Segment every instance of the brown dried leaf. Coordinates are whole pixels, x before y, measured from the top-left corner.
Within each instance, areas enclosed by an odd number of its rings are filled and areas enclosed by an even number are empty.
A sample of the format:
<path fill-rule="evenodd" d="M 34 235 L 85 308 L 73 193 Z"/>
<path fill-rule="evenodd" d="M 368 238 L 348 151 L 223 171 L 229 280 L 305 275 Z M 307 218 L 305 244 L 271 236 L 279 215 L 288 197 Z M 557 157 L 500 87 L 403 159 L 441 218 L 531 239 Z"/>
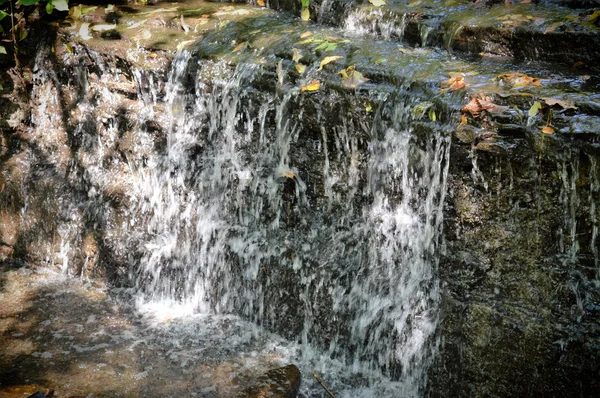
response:
<path fill-rule="evenodd" d="M 474 117 L 479 117 L 482 111 L 487 111 L 492 113 L 497 112 L 501 112 L 505 108 L 491 102 L 490 98 L 482 95 L 481 94 L 480 98 L 473 98 L 462 110 L 464 113 L 468 112 Z"/>
<path fill-rule="evenodd" d="M 467 86 L 467 85 L 464 80 L 464 76 L 460 75 L 452 77 L 450 79 L 446 81 L 441 83 L 441 91 L 442 93 L 448 91 L 454 91 L 458 90 Z"/>
<path fill-rule="evenodd" d="M 539 98 L 542 100 L 549 106 L 553 106 L 557 105 L 563 108 L 564 109 L 572 109 L 576 110 L 578 109 L 572 101 L 548 97 Z"/>
<path fill-rule="evenodd" d="M 304 86 L 301 87 L 301 91 L 315 91 L 319 90 L 320 86 L 320 83 L 317 79 L 313 80 L 308 84 Z"/>
<path fill-rule="evenodd" d="M 554 134 L 555 130 L 551 127 L 549 126 L 545 126 L 547 127 L 542 128 L 542 133 L 547 134 Z"/>

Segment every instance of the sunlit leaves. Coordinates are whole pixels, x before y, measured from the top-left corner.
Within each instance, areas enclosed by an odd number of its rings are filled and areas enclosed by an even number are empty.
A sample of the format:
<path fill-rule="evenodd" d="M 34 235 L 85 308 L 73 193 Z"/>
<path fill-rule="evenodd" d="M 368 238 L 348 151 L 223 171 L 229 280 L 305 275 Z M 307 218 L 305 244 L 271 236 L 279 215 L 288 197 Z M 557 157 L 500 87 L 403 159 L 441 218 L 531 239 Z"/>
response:
<path fill-rule="evenodd" d="M 319 90 L 321 85 L 319 81 L 315 79 L 316 80 L 312 80 L 310 83 L 306 85 L 301 87 L 301 91 L 308 91 L 310 92 Z"/>
<path fill-rule="evenodd" d="M 341 56 L 327 56 L 329 57 L 325 57 L 320 63 L 320 67 L 318 69 L 319 71 L 323 69 L 324 66 L 339 59 L 344 58 Z"/>
<path fill-rule="evenodd" d="M 349 67 L 338 72 L 338 73 L 342 78 L 342 85 L 347 88 L 355 88 L 365 83 L 370 79 L 363 77 L 362 73 L 355 70 L 354 65 Z"/>

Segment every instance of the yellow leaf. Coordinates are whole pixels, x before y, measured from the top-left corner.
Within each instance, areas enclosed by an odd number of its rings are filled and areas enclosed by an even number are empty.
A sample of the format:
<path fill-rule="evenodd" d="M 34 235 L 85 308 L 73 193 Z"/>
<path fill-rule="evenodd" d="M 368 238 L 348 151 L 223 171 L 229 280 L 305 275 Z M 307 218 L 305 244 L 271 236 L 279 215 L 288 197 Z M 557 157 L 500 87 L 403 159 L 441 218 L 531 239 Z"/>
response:
<path fill-rule="evenodd" d="M 299 62 L 302 57 L 302 54 L 300 50 L 295 48 L 292 48 L 292 60 L 297 63 Z"/>
<path fill-rule="evenodd" d="M 554 134 L 555 130 L 551 127 L 549 126 L 547 126 L 543 128 L 542 131 L 545 134 Z"/>
<path fill-rule="evenodd" d="M 460 75 L 457 75 L 444 82 L 441 83 L 441 91 L 442 93 L 448 91 L 455 91 L 459 89 L 463 88 L 467 85 L 464 80 L 464 76 Z"/>
<path fill-rule="evenodd" d="M 301 91 L 316 91 L 320 89 L 320 82 L 317 80 L 313 80 L 308 84 L 306 85 L 301 87 Z"/>
<path fill-rule="evenodd" d="M 351 66 L 338 72 L 338 74 L 342 76 L 342 86 L 349 88 L 355 88 L 370 80 L 368 78 L 364 78 L 362 74 L 355 70 L 354 66 Z"/>
<path fill-rule="evenodd" d="M 257 0 L 257 5 L 261 7 L 264 7 L 265 5 L 265 1 L 263 0 Z"/>
<path fill-rule="evenodd" d="M 467 115 L 463 114 L 461 116 L 461 121 L 458 127 L 463 127 L 461 126 L 467 125 L 468 121 L 466 116 Z"/>
<path fill-rule="evenodd" d="M 430 108 L 428 114 L 429 117 L 431 121 L 435 122 L 436 120 L 437 119 L 435 110 L 432 108 Z"/>
<path fill-rule="evenodd" d="M 370 103 L 366 105 L 365 109 L 368 113 L 369 112 L 372 110 L 372 106 Z"/>
<path fill-rule="evenodd" d="M 318 71 L 322 70 L 324 66 L 332 62 L 342 58 L 342 56 L 327 56 L 329 57 L 325 57 L 321 62 Z"/>
<path fill-rule="evenodd" d="M 304 21 L 309 21 L 310 17 L 310 12 L 308 8 L 307 7 L 303 7 L 301 11 L 301 20 Z"/>
<path fill-rule="evenodd" d="M 589 22 L 593 24 L 597 21 L 600 16 L 600 10 L 598 10 L 593 13 L 592 13 L 588 19 L 588 23 Z"/>
<path fill-rule="evenodd" d="M 248 42 L 243 42 L 238 45 L 232 50 L 232 53 L 238 52 L 244 49 L 248 46 Z"/>
<path fill-rule="evenodd" d="M 300 34 L 300 38 L 302 38 L 303 39 L 308 37 L 312 35 L 312 32 L 308 31 L 306 32 L 302 32 L 304 33 Z"/>
<path fill-rule="evenodd" d="M 386 4 L 385 0 L 369 0 L 369 3 L 376 7 L 379 7 Z"/>
<path fill-rule="evenodd" d="M 299 74 L 303 74 L 304 73 L 306 69 L 306 65 L 304 65 L 299 63 L 295 65 L 295 68 Z"/>

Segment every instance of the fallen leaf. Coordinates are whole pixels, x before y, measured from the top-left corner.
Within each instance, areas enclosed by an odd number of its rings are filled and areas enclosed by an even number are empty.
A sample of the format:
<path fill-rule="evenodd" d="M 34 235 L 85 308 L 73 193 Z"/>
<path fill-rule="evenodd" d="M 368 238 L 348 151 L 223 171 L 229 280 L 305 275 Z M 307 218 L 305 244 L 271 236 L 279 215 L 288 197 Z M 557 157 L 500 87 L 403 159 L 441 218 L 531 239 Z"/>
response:
<path fill-rule="evenodd" d="M 342 56 L 327 56 L 329 57 L 325 57 L 320 63 L 320 68 L 319 66 L 318 71 L 322 70 L 324 66 L 332 62 L 342 58 Z"/>
<path fill-rule="evenodd" d="M 299 63 L 295 65 L 295 68 L 299 74 L 303 74 L 304 73 L 306 69 L 306 65 L 304 65 Z"/>
<path fill-rule="evenodd" d="M 551 127 L 549 126 L 545 126 L 547 127 L 542 128 L 542 133 L 547 134 L 554 134 L 555 130 Z"/>
<path fill-rule="evenodd" d="M 265 5 L 265 1 L 263 0 L 257 0 L 257 5 L 261 7 L 264 7 Z"/>
<path fill-rule="evenodd" d="M 289 178 L 290 179 L 294 179 L 296 175 L 293 172 L 289 171 L 284 171 L 279 174 L 283 177 Z"/>
<path fill-rule="evenodd" d="M 434 104 L 433 103 L 428 101 L 424 101 L 419 103 L 412 108 L 411 112 L 413 116 L 413 118 L 417 119 L 421 119 L 425 114 L 425 112 L 429 110 Z"/>
<path fill-rule="evenodd" d="M 529 110 L 528 113 L 529 117 L 535 117 L 539 112 L 542 108 L 542 106 L 540 102 L 536 101 L 535 100 L 532 106 Z"/>
<path fill-rule="evenodd" d="M 369 3 L 376 7 L 379 7 L 386 4 L 385 0 L 369 0 Z"/>
<path fill-rule="evenodd" d="M 502 107 L 495 104 L 491 102 L 490 98 L 482 95 L 478 98 L 474 98 L 461 110 L 464 112 L 468 112 L 474 117 L 478 117 L 484 111 L 495 112 L 499 112 L 503 111 L 506 107 Z"/>
<path fill-rule="evenodd" d="M 512 89 L 526 86 L 530 84 L 536 87 L 541 87 L 541 82 L 539 78 L 534 78 L 527 75 L 523 73 L 517 72 L 516 73 L 500 74 L 492 80 L 498 80 L 504 83 L 504 84 L 508 84 L 512 85 Z"/>
<path fill-rule="evenodd" d="M 458 90 L 467 86 L 467 85 L 464 80 L 464 76 L 460 75 L 457 75 L 444 82 L 441 83 L 441 92 L 454 91 Z"/>
<path fill-rule="evenodd" d="M 435 122 L 437 118 L 435 110 L 432 108 L 430 108 L 428 114 L 429 117 L 431 121 Z"/>
<path fill-rule="evenodd" d="M 589 16 L 588 21 L 589 22 L 593 24 L 595 24 L 598 19 L 600 16 L 600 10 L 597 10 Z"/>
<path fill-rule="evenodd" d="M 294 48 L 292 48 L 292 60 L 297 63 L 299 62 L 302 57 L 302 55 L 301 50 Z"/>
<path fill-rule="evenodd" d="M 235 53 L 240 51 L 244 49 L 248 46 L 248 42 L 243 42 L 238 45 L 232 50 L 232 53 Z"/>
<path fill-rule="evenodd" d="M 545 29 L 543 33 L 545 34 L 553 32 L 559 27 L 565 24 L 562 22 L 556 22 L 554 23 Z"/>
<path fill-rule="evenodd" d="M 105 13 L 109 13 L 113 11 L 114 11 L 114 5 L 112 4 L 108 4 L 105 8 Z"/>
<path fill-rule="evenodd" d="M 88 40 L 92 38 L 89 33 L 89 29 L 90 23 L 82 23 L 78 33 L 79 37 L 83 40 Z"/>
<path fill-rule="evenodd" d="M 369 81 L 369 79 L 363 77 L 362 73 L 355 70 L 354 65 L 342 70 L 338 74 L 342 76 L 342 85 L 347 88 L 355 88 Z"/>
<path fill-rule="evenodd" d="M 320 89 L 320 83 L 317 79 L 313 80 L 308 84 L 304 86 L 301 87 L 301 91 L 316 91 Z"/>
<path fill-rule="evenodd" d="M 468 120 L 465 114 L 461 114 L 461 121 L 458 127 L 461 127 L 467 125 L 468 121 Z"/>
<path fill-rule="evenodd" d="M 196 41 L 194 40 L 187 40 L 182 42 L 177 45 L 177 50 L 180 51 L 184 48 L 190 45 Z"/>
<path fill-rule="evenodd" d="M 304 33 L 300 34 L 300 38 L 302 38 L 303 39 L 308 37 L 312 35 L 312 32 L 308 31 L 306 32 L 302 32 Z"/>
<path fill-rule="evenodd" d="M 407 6 L 413 8 L 411 7 L 416 7 L 420 5 L 421 4 L 421 0 L 418 0 L 414 1 L 408 4 Z"/>
<path fill-rule="evenodd" d="M 557 105 L 563 108 L 564 109 L 572 109 L 576 110 L 578 109 L 575 105 L 573 101 L 559 99 L 555 98 L 544 97 L 539 99 L 543 100 L 548 106 L 553 106 Z"/>
<path fill-rule="evenodd" d="M 368 113 L 369 112 L 372 110 L 372 106 L 370 103 L 366 105 L 365 109 Z"/>

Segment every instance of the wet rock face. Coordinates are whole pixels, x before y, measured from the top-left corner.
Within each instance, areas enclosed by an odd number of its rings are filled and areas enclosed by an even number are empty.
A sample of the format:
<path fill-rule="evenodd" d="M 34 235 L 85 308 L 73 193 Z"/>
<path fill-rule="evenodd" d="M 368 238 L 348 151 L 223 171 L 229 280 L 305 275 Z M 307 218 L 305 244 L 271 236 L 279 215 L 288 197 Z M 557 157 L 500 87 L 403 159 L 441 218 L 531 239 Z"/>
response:
<path fill-rule="evenodd" d="M 300 389 L 301 379 L 301 373 L 297 366 L 293 365 L 287 365 L 287 366 L 270 370 L 258 377 L 251 387 L 248 387 L 243 393 L 239 395 L 239 398 L 296 398 Z"/>

